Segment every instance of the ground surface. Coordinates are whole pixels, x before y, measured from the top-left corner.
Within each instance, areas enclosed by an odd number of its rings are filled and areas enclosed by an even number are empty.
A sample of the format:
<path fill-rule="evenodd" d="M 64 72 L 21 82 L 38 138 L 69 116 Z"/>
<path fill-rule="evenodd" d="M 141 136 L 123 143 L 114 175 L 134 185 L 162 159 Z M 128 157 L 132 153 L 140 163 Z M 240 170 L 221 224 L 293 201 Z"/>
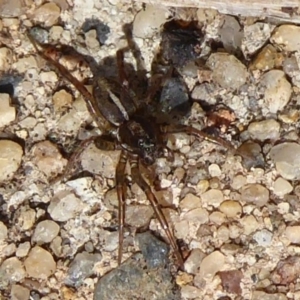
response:
<path fill-rule="evenodd" d="M 299 196 L 300 163 L 299 126 L 299 92 L 300 82 L 299 59 L 299 26 L 271 24 L 253 17 L 236 19 L 211 10 L 146 8 L 144 15 L 136 16 L 142 8 L 141 4 L 127 4 L 117 1 L 74 0 L 45 3 L 39 1 L 24 3 L 20 1 L 1 2 L 0 70 L 2 75 L 0 79 L 0 124 L 1 128 L 0 153 L 1 206 L 0 212 L 0 291 L 3 299 L 205 299 L 300 299 L 299 272 L 300 257 Z M 169 16 L 188 21 L 194 20 L 202 26 L 203 36 L 199 45 L 203 62 L 197 66 L 188 60 L 186 66 L 179 66 L 194 101 L 189 117 L 183 121 L 198 128 L 211 124 L 215 127 L 221 126 L 222 137 L 239 149 L 236 153 L 210 141 L 202 141 L 184 134 L 170 135 L 168 146 L 175 153 L 173 162 L 161 157 L 146 175 L 157 182 L 161 188 L 156 194 L 172 227 L 181 245 L 186 262 L 184 271 L 177 271 L 176 261 L 169 254 L 168 247 L 147 232 L 142 235 L 136 234 L 137 227 L 142 231 L 149 228 L 158 236 L 164 235 L 144 193 L 135 183 L 129 184 L 123 264 L 117 269 L 118 234 L 117 229 L 117 201 L 114 176 L 119 153 L 99 151 L 91 144 L 81 155 L 79 168 L 89 173 L 81 173 L 65 183 L 50 183 L 51 179 L 64 170 L 71 153 L 79 142 L 98 132 L 79 93 L 37 54 L 24 32 L 37 25 L 41 41 L 72 46 L 79 52 L 93 58 L 100 66 L 99 74 L 110 75 L 114 72 L 116 50 L 127 45 L 123 25 L 134 23 L 133 29 L 134 39 L 144 58 L 145 67 L 148 71 L 161 39 L 159 29 Z M 129 51 L 125 56 L 125 61 L 135 63 Z"/>

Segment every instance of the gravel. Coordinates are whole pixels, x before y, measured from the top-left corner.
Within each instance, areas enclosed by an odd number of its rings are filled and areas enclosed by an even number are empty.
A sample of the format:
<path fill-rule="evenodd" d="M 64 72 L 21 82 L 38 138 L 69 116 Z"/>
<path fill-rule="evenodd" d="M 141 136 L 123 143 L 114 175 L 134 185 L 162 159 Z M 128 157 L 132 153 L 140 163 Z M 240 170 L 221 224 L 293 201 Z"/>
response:
<path fill-rule="evenodd" d="M 299 276 L 300 227 L 299 185 L 300 173 L 299 105 L 300 69 L 299 26 L 291 24 L 274 24 L 269 20 L 227 16 L 210 9 L 170 9 L 154 4 L 143 7 L 142 2 L 74 0 L 71 6 L 68 1 L 14 1 L 0 1 L 0 99 L 1 103 L 0 114 L 0 292 L 2 299 L 34 300 L 79 299 L 145 299 L 193 299 L 197 300 L 222 299 L 300 299 Z M 191 112 L 179 111 L 176 115 L 181 122 L 198 128 L 213 136 L 219 136 L 231 143 L 237 150 L 229 149 L 210 140 L 192 137 L 184 133 L 170 134 L 168 141 L 168 155 L 158 159 L 156 165 L 140 170 L 160 202 L 185 258 L 184 271 L 179 269 L 168 244 L 164 243 L 164 233 L 143 190 L 132 181 L 130 169 L 126 166 L 126 215 L 122 264 L 118 267 L 118 202 L 115 184 L 115 173 L 120 151 L 99 151 L 92 142 L 86 149 L 81 141 L 102 133 L 93 121 L 82 96 L 51 66 L 37 55 L 26 35 L 28 28 L 43 43 L 69 45 L 87 57 L 96 76 L 116 76 L 116 50 L 127 46 L 125 25 L 133 22 L 134 54 L 125 52 L 125 63 L 129 70 L 129 81 L 140 88 L 141 67 L 145 67 L 149 76 L 152 62 L 159 58 L 158 51 L 161 38 L 160 27 L 173 15 L 186 21 L 194 20 L 203 26 L 201 32 L 191 34 L 191 44 L 186 44 L 186 37 L 169 41 L 175 35 L 164 29 L 164 52 L 179 65 L 180 79 L 176 77 L 165 84 L 163 95 L 173 94 L 166 102 L 161 97 L 159 105 L 173 119 L 171 108 L 180 104 L 181 94 Z M 66 64 L 74 70 L 74 74 L 89 86 L 91 73 L 88 67 L 69 56 Z M 78 144 L 82 150 L 68 179 L 54 182 L 64 169 Z M 140 51 L 144 59 L 138 63 L 133 59 Z M 180 58 L 180 49 L 191 49 Z M 196 54 L 202 57 L 196 64 L 193 59 Z M 186 88 L 195 103 L 190 104 Z M 139 74 L 135 75 L 134 68 L 139 68 Z"/>

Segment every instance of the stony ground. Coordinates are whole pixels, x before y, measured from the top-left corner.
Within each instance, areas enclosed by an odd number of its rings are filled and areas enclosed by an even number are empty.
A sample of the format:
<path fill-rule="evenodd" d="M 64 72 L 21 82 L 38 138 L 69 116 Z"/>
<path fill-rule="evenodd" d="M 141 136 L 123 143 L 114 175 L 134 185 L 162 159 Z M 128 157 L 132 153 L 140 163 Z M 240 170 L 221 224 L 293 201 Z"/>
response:
<path fill-rule="evenodd" d="M 299 41 L 300 27 L 292 25 L 278 25 L 254 18 L 237 18 L 219 14 L 214 10 L 190 9 L 167 9 L 113 0 L 100 2 L 92 0 L 55 1 L 47 3 L 15 0 L 10 2 L 0 1 L 0 72 L 0 124 L 1 130 L 0 151 L 0 293 L 3 299 L 175 299 L 281 299 L 300 299 L 300 228 L 299 224 L 300 204 L 300 169 L 299 116 L 300 94 Z M 151 170 L 142 170 L 143 174 L 156 182 L 158 198 L 181 246 L 185 261 L 184 270 L 179 270 L 168 246 L 149 232 L 148 228 L 159 237 L 164 235 L 144 192 L 128 178 L 129 186 L 126 213 L 126 226 L 122 265 L 118 267 L 117 199 L 114 178 L 119 152 L 98 150 L 92 143 L 83 151 L 73 177 L 65 183 L 51 181 L 65 169 L 68 159 L 80 141 L 99 133 L 79 93 L 38 55 L 26 35 L 29 29 L 35 27 L 36 38 L 46 43 L 70 45 L 80 53 L 93 58 L 107 74 L 114 71 L 116 50 L 127 45 L 123 25 L 133 23 L 133 37 L 143 56 L 145 68 L 149 71 L 161 40 L 160 27 L 170 18 L 194 21 L 202 28 L 203 36 L 199 40 L 199 54 L 205 62 L 197 65 L 188 60 L 178 67 L 189 89 L 194 102 L 190 115 L 183 121 L 199 129 L 207 125 L 220 128 L 217 132 L 238 150 L 234 151 L 211 141 L 203 141 L 184 134 L 169 135 L 168 147 L 173 153 L 173 162 L 161 157 Z M 135 64 L 132 53 L 125 54 L 125 61 Z"/>

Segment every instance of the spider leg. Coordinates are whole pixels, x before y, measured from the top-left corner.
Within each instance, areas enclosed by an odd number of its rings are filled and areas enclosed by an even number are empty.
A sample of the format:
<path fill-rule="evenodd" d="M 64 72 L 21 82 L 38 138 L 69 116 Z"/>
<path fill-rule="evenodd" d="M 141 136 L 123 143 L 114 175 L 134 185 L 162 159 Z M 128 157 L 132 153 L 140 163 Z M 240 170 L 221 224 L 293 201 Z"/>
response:
<path fill-rule="evenodd" d="M 62 76 L 66 78 L 69 82 L 73 84 L 77 90 L 81 93 L 84 98 L 89 112 L 101 131 L 105 131 L 106 129 L 111 127 L 111 125 L 103 116 L 100 110 L 96 99 L 78 79 L 72 75 L 66 67 L 59 63 L 59 61 L 62 56 L 62 54 L 57 47 L 48 44 L 44 45 L 35 40 L 28 32 L 28 37 L 38 54 L 46 60 L 56 68 Z"/>
<path fill-rule="evenodd" d="M 218 137 L 214 137 L 207 134 L 206 133 L 191 126 L 181 125 L 162 125 L 161 127 L 161 131 L 166 134 L 175 133 L 186 133 L 190 135 L 193 135 L 201 139 L 203 139 L 211 142 L 217 144 L 221 145 L 225 148 L 235 153 L 236 151 L 235 147 L 230 143 L 223 139 Z"/>
<path fill-rule="evenodd" d="M 138 157 L 133 157 L 130 162 L 133 181 L 135 181 L 145 193 L 152 206 L 157 218 L 159 221 L 174 251 L 180 265 L 183 270 L 183 268 L 184 262 L 180 251 L 178 246 L 176 242 L 176 239 L 170 227 L 169 226 L 165 216 L 160 205 L 159 204 L 157 199 L 152 191 L 150 187 L 141 175 L 140 173 L 139 166 Z"/>
<path fill-rule="evenodd" d="M 116 170 L 116 185 L 119 204 L 118 208 L 118 212 L 119 234 L 119 238 L 118 259 L 118 264 L 120 265 L 122 261 L 123 240 L 124 236 L 124 232 L 125 212 L 126 189 L 125 178 L 125 169 L 128 157 L 128 156 L 127 152 L 123 150 L 121 153 L 119 161 Z"/>

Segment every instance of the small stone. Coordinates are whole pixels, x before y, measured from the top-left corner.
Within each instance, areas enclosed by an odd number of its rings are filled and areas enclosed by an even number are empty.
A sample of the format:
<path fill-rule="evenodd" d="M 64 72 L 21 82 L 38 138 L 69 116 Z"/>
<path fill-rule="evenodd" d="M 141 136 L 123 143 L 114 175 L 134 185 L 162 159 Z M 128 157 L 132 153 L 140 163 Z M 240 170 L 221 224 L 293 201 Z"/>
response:
<path fill-rule="evenodd" d="M 13 177 L 14 174 L 20 166 L 23 153 L 22 147 L 18 144 L 12 141 L 8 140 L 0 140 L 0 182 L 7 180 Z"/>
<path fill-rule="evenodd" d="M 250 137 L 254 140 L 264 141 L 267 140 L 276 140 L 278 139 L 280 134 L 279 132 L 280 128 L 280 124 L 276 121 L 272 119 L 268 119 L 270 120 L 266 120 L 258 122 L 253 122 L 249 125 L 248 130 Z"/>
<path fill-rule="evenodd" d="M 51 71 L 47 72 L 41 72 L 40 74 L 40 78 L 41 82 L 45 84 L 49 83 L 53 84 L 57 83 L 58 79 L 57 75 L 54 71 Z"/>
<path fill-rule="evenodd" d="M 37 69 L 38 67 L 36 59 L 32 56 L 27 56 L 29 57 L 19 58 L 17 62 L 13 64 L 13 68 L 17 70 L 18 72 L 23 73 L 27 72 L 28 70 L 34 68 L 32 69 Z M 32 87 L 29 88 L 32 89 Z"/>
<path fill-rule="evenodd" d="M 240 203 L 236 201 L 228 200 L 223 202 L 222 202 L 219 208 L 220 211 L 224 213 L 227 217 L 231 218 L 235 218 L 241 215 L 242 211 L 242 207 Z"/>
<path fill-rule="evenodd" d="M 229 293 L 232 293 L 240 295 L 242 292 L 240 284 L 241 284 L 241 280 L 243 279 L 243 275 L 241 271 L 239 270 L 231 270 L 229 271 L 222 271 L 218 273 L 221 279 L 222 285 L 224 290 Z"/>
<path fill-rule="evenodd" d="M 201 195 L 201 199 L 203 203 L 205 203 L 210 206 L 210 205 L 214 207 L 219 207 L 219 206 L 223 201 L 223 194 L 221 190 L 213 189 L 211 189 Z"/>
<path fill-rule="evenodd" d="M 11 300 L 26 300 L 30 299 L 30 290 L 25 287 L 24 287 L 21 285 L 14 284 L 11 288 Z"/>
<path fill-rule="evenodd" d="M 278 209 L 278 213 L 282 214 L 283 215 L 289 213 L 290 209 L 290 204 L 286 202 L 282 202 L 277 205 Z"/>
<path fill-rule="evenodd" d="M 249 57 L 247 56 L 252 55 L 258 50 L 268 41 L 275 26 L 267 23 L 259 22 L 254 22 L 256 23 L 250 25 L 246 25 L 244 28 L 244 36 L 242 42 L 242 46 L 243 52 L 245 57 Z"/>
<path fill-rule="evenodd" d="M 3 72 L 8 72 L 11 67 L 11 65 L 13 61 L 13 53 L 9 48 L 5 47 L 1 47 L 0 50 L 0 71 Z"/>
<path fill-rule="evenodd" d="M 48 177 L 55 177 L 59 174 L 62 173 L 63 169 L 67 163 L 67 160 L 63 158 L 58 149 L 57 146 L 49 141 L 43 141 L 38 143 L 34 146 L 32 150 L 33 156 L 33 161 L 37 166 L 41 172 L 42 172 Z"/>
<path fill-rule="evenodd" d="M 149 224 L 154 212 L 152 207 L 148 205 L 127 205 L 126 208 L 125 219 L 125 223 L 136 228 L 140 228 L 145 226 Z"/>
<path fill-rule="evenodd" d="M 276 67 L 277 60 L 280 54 L 277 53 L 276 48 L 271 45 L 268 44 L 260 51 L 250 65 L 250 70 L 258 70 L 267 71 L 272 69 Z"/>
<path fill-rule="evenodd" d="M 280 293 L 275 293 L 271 294 L 261 291 L 253 291 L 251 300 L 282 300 L 286 300 L 288 299 L 284 294 Z"/>
<path fill-rule="evenodd" d="M 39 222 L 36 227 L 32 236 L 32 242 L 39 244 L 37 245 L 41 245 L 45 243 L 49 243 L 58 235 L 60 228 L 58 224 L 51 220 L 45 220 L 40 222 Z"/>
<path fill-rule="evenodd" d="M 286 180 L 280 177 L 275 180 L 273 188 L 274 190 L 273 189 L 274 194 L 278 196 L 278 197 L 282 197 L 286 195 L 287 194 L 291 193 L 293 190 L 293 186 Z"/>
<path fill-rule="evenodd" d="M 270 156 L 272 160 L 275 164 L 278 172 L 282 177 L 288 180 L 300 180 L 300 145 L 296 143 L 287 142 L 276 145 L 272 148 L 270 152 Z"/>
<path fill-rule="evenodd" d="M 73 99 L 71 94 L 66 91 L 67 90 L 61 89 L 63 90 L 60 90 L 54 94 L 52 99 L 54 108 L 56 112 L 62 112 L 71 107 L 72 105 Z"/>
<path fill-rule="evenodd" d="M 290 242 L 294 244 L 300 244 L 300 226 L 287 226 L 284 233 L 285 233 L 285 235 Z"/>
<path fill-rule="evenodd" d="M 182 299 L 197 299 L 195 298 L 199 295 L 201 295 L 201 290 L 196 287 L 189 285 L 184 285 L 186 286 L 182 286 L 181 291 L 181 295 Z"/>
<path fill-rule="evenodd" d="M 11 283 L 19 282 L 23 280 L 25 278 L 26 274 L 25 270 L 22 263 L 19 259 L 15 257 L 11 257 L 3 261 L 0 267 L 0 276 L 1 280 L 0 283 L 0 287 L 1 289 L 5 288 Z"/>
<path fill-rule="evenodd" d="M 84 150 L 81 156 L 81 164 L 83 169 L 90 172 L 94 174 L 100 174 L 106 178 L 110 178 L 115 179 L 115 172 L 118 161 L 120 155 L 119 151 L 104 151 L 97 149 L 94 144 L 90 146 L 85 150 Z"/>
<path fill-rule="evenodd" d="M 296 38 L 299 36 L 300 32 L 300 27 L 295 25 L 287 24 L 286 25 L 282 25 L 278 27 L 272 35 L 271 40 L 271 42 L 285 51 L 292 51 L 290 52 L 299 51 L 300 49 L 300 44 L 298 39 Z"/>
<path fill-rule="evenodd" d="M 212 77 L 214 81 L 224 88 L 231 89 L 235 90 L 241 87 L 246 81 L 248 77 L 248 73 L 246 68 L 235 56 L 224 53 L 214 53 L 210 55 L 210 56 L 207 62 L 208 67 L 213 71 Z"/>
<path fill-rule="evenodd" d="M 2 249 L 1 253 L 3 257 L 9 257 L 15 254 L 16 250 L 16 246 L 15 243 L 11 243 L 9 244 L 2 248 Z"/>
<path fill-rule="evenodd" d="M 284 72 L 280 70 L 271 70 L 263 75 L 260 81 L 260 87 L 265 90 L 264 95 L 263 104 L 270 112 L 275 114 L 280 111 L 286 106 L 290 99 L 292 93 L 292 89 L 291 85 L 285 76 Z"/>
<path fill-rule="evenodd" d="M 265 161 L 263 156 L 261 152 L 262 150 L 260 145 L 251 141 L 247 141 L 241 145 L 238 149 L 238 153 L 242 158 L 244 167 L 248 169 L 260 167 L 263 168 L 265 164 Z"/>
<path fill-rule="evenodd" d="M 118 232 L 110 232 L 106 231 L 104 236 L 105 238 L 105 244 L 103 249 L 106 251 L 110 252 L 115 251 L 118 247 L 119 240 L 119 236 Z"/>
<path fill-rule="evenodd" d="M 250 203 L 254 204 L 260 207 L 264 206 L 269 200 L 269 191 L 263 186 L 259 184 L 250 184 L 242 188 L 241 195 L 241 200 Z"/>
<path fill-rule="evenodd" d="M 16 256 L 21 258 L 27 256 L 28 253 L 31 247 L 30 242 L 26 242 L 19 244 L 17 249 L 16 252 Z"/>
<path fill-rule="evenodd" d="M 65 284 L 69 286 L 77 287 L 79 286 L 83 283 L 84 279 L 88 277 L 93 274 L 93 268 L 95 264 L 101 260 L 101 255 L 96 253 L 97 254 L 92 254 L 85 252 L 81 253 L 78 253 L 74 259 L 71 263 L 68 271 L 67 276 L 65 279 Z"/>
<path fill-rule="evenodd" d="M 25 267 L 27 272 L 29 276 L 34 278 L 36 279 L 40 279 L 44 280 L 48 278 L 49 276 L 53 274 L 56 268 L 56 264 L 52 256 L 49 252 L 42 248 L 38 246 L 34 246 L 36 247 L 32 248 L 28 256 L 24 262 Z"/>
<path fill-rule="evenodd" d="M 213 177 L 218 177 L 222 175 L 222 172 L 220 168 L 217 164 L 211 164 L 208 168 L 209 174 Z"/>
<path fill-rule="evenodd" d="M 221 212 L 215 211 L 216 212 L 212 212 L 209 216 L 209 221 L 218 225 L 220 225 L 227 221 L 226 220 L 225 214 Z"/>
<path fill-rule="evenodd" d="M 23 1 L 19 0 L 11 0 L 7 1 L 5 0 L 1 0 L 0 3 L 0 16 L 6 18 L 12 18 L 19 17 L 22 13 L 24 9 L 26 4 Z"/>
<path fill-rule="evenodd" d="M 199 270 L 202 259 L 205 257 L 205 253 L 203 252 L 199 249 L 193 249 L 190 254 L 188 258 L 186 260 L 184 264 L 184 267 L 185 271 L 191 274 L 196 274 Z"/>
<path fill-rule="evenodd" d="M 6 225 L 2 222 L 0 220 L 0 241 L 2 241 L 6 239 L 7 237 L 7 233 L 8 231 Z"/>
<path fill-rule="evenodd" d="M 46 27 L 51 27 L 51 26 L 56 24 L 57 23 L 60 16 L 60 9 L 56 4 L 52 2 L 53 3 L 46 3 L 41 6 L 35 10 L 32 17 L 34 22 L 43 24 Z"/>
<path fill-rule="evenodd" d="M 202 224 L 206 223 L 209 219 L 209 217 L 208 213 L 205 209 L 201 208 L 198 208 L 191 210 L 186 213 L 182 215 L 182 220 L 186 220 L 189 222 L 197 222 L 198 224 Z"/>
<path fill-rule="evenodd" d="M 241 224 L 243 227 L 243 232 L 245 235 L 249 235 L 257 230 L 259 226 L 259 224 L 255 217 L 252 215 L 248 215 L 250 216 L 245 216 L 240 220 Z"/>
<path fill-rule="evenodd" d="M 185 212 L 197 208 L 201 207 L 201 199 L 198 197 L 190 193 L 188 193 L 180 202 L 180 207 L 181 211 Z"/>
<path fill-rule="evenodd" d="M 225 263 L 225 259 L 224 255 L 220 252 L 219 251 L 215 251 L 204 257 L 200 265 L 200 269 L 199 276 L 204 279 L 212 279 L 218 271 L 220 271 L 223 267 Z"/>
<path fill-rule="evenodd" d="M 247 178 L 245 176 L 241 175 L 238 175 L 234 177 L 232 181 L 231 186 L 233 189 L 238 190 L 245 185 L 246 185 L 247 181 Z"/>
<path fill-rule="evenodd" d="M 93 29 L 85 33 L 85 38 L 86 46 L 91 49 L 98 49 L 100 46 L 100 44 L 98 40 L 97 39 L 97 31 Z"/>
<path fill-rule="evenodd" d="M 61 191 L 54 196 L 50 202 L 50 204 L 48 208 L 48 212 L 53 220 L 61 222 L 64 222 L 75 217 L 78 212 L 82 211 L 82 205 L 81 200 L 74 195 L 74 194 L 67 191 Z"/>
<path fill-rule="evenodd" d="M 58 257 L 60 257 L 62 253 L 62 238 L 59 236 L 58 236 L 54 238 L 50 245 L 50 247 L 54 254 L 55 255 Z"/>
<path fill-rule="evenodd" d="M 31 209 L 29 209 L 22 213 L 21 214 L 19 220 L 18 220 L 20 224 L 21 230 L 24 231 L 28 230 L 32 228 L 35 222 L 36 213 L 35 210 Z"/>
<path fill-rule="evenodd" d="M 165 23 L 167 18 L 167 9 L 162 6 L 152 5 L 147 5 L 145 9 L 140 10 L 135 17 L 133 23 L 133 28 L 132 32 L 134 36 L 138 37 L 143 39 L 152 37 L 155 33 L 159 32 L 161 25 Z"/>
<path fill-rule="evenodd" d="M 253 235 L 253 239 L 257 242 L 259 246 L 266 247 L 270 246 L 270 245 L 272 241 L 273 235 L 270 231 L 264 229 L 260 231 L 258 231 Z"/>

